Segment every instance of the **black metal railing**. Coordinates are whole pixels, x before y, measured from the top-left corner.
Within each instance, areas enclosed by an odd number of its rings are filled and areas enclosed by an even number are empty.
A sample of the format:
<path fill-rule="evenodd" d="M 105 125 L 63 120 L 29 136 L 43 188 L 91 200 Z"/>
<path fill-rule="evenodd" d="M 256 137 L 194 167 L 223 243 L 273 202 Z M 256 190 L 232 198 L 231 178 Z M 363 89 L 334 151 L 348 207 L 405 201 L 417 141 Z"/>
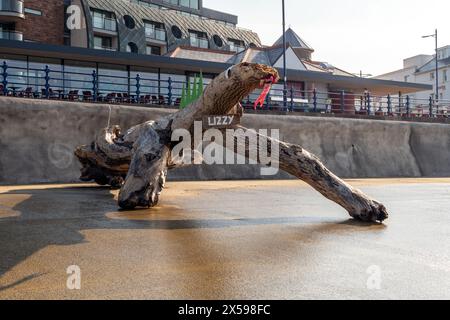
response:
<path fill-rule="evenodd" d="M 292 112 L 296 112 L 349 115 L 395 117 L 447 117 L 450 113 L 450 100 L 445 100 L 435 101 L 431 95 L 428 99 L 414 98 L 413 96 L 397 94 L 398 95 L 379 96 L 373 95 L 369 92 L 361 94 L 350 93 L 343 91 L 321 92 L 314 90 L 297 90 L 291 87 L 286 93 L 281 89 L 272 89 L 266 97 L 264 105 L 257 110 Z M 258 97 L 258 93 L 254 93 L 246 98 L 243 103 L 245 108 L 254 108 L 254 103 Z M 286 106 L 284 102 L 286 95 Z"/>
<path fill-rule="evenodd" d="M 0 95 L 33 98 L 115 103 L 126 103 L 142 105 L 158 105 L 168 107 L 178 107 L 181 101 L 183 88 L 188 87 L 187 81 L 174 80 L 171 76 L 166 79 L 146 77 L 136 74 L 132 76 L 123 76 L 111 74 L 102 70 L 73 72 L 65 71 L 63 67 L 52 70 L 48 65 L 42 68 L 27 68 L 15 66 L 10 66 L 4 61 L 0 70 Z M 420 99 L 409 95 L 377 96 L 370 93 L 356 94 L 343 91 L 320 92 L 316 90 L 300 90 L 290 87 L 286 92 L 275 85 L 268 94 L 262 107 L 258 107 L 255 111 L 296 112 L 323 114 L 374 116 L 382 117 L 437 118 L 447 118 L 450 113 L 450 100 Z M 255 109 L 255 102 L 259 96 L 259 91 L 243 98 L 242 104 L 245 109 Z"/>
<path fill-rule="evenodd" d="M 48 66 L 41 68 L 28 68 L 16 66 L 10 66 L 4 61 L 0 70 L 0 95 L 19 97 L 51 99 L 57 99 L 75 101 L 104 102 L 113 103 L 154 104 L 170 107 L 178 106 L 181 101 L 183 87 L 187 82 L 174 80 L 170 77 L 163 79 L 144 77 L 138 74 L 134 77 L 122 76 L 98 72 L 94 70 L 87 72 L 71 72 L 60 69 L 53 70 Z"/>

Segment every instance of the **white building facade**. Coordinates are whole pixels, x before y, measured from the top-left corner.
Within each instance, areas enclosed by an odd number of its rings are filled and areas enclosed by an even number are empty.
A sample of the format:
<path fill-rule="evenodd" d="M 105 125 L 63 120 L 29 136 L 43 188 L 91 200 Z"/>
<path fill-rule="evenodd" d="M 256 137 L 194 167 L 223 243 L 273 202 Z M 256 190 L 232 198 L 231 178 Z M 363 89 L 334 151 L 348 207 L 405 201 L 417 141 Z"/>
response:
<path fill-rule="evenodd" d="M 403 63 L 403 69 L 398 70 L 375 77 L 377 79 L 408 82 L 413 83 L 428 84 L 433 86 L 433 91 L 422 91 L 410 94 L 411 99 L 418 101 L 424 100 L 425 101 L 432 97 L 434 98 L 436 91 L 436 64 L 435 55 L 423 55 L 423 54 L 405 59 Z M 450 46 L 446 46 L 438 49 L 438 70 L 439 92 L 439 101 L 442 103 L 450 103 Z"/>

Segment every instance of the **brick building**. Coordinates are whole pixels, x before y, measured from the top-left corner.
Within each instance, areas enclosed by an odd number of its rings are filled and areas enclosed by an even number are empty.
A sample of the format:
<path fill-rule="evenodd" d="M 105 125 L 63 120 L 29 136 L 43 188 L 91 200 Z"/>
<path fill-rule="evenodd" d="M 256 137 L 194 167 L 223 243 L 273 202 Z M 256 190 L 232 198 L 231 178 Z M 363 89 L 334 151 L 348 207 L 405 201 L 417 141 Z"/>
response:
<path fill-rule="evenodd" d="M 255 62 L 271 65 L 283 72 L 282 56 L 284 51 L 281 38 L 271 46 L 263 46 L 256 32 L 238 27 L 238 17 L 230 14 L 203 7 L 203 0 L 0 0 L 0 63 L 4 63 L 2 90 L 5 95 L 11 90 L 38 93 L 56 90 L 63 96 L 71 91 L 92 92 L 95 97 L 112 93 L 124 93 L 128 96 L 165 96 L 167 101 L 175 101 L 181 94 L 183 86 L 202 72 L 205 85 L 219 73 L 239 62 Z M 402 92 L 407 93 L 429 90 L 431 86 L 401 82 L 359 78 L 327 63 L 314 61 L 312 57 L 314 50 L 290 28 L 286 33 L 287 46 L 286 50 L 289 88 L 291 101 L 311 107 L 313 99 L 327 108 L 328 101 L 341 100 L 340 109 L 353 109 L 354 99 L 349 100 L 351 95 L 359 95 L 368 91 L 380 95 Z M 280 101 L 283 85 L 273 86 L 271 101 Z M 311 95 L 316 91 L 322 92 L 318 98 Z M 345 100 L 341 98 L 345 92 Z"/>
<path fill-rule="evenodd" d="M 28 0 L 24 1 L 18 0 L 0 0 L 2 4 L 0 12 L 0 20 L 1 38 L 5 39 L 29 41 L 60 45 L 64 45 L 64 26 L 65 22 L 64 13 L 65 8 L 63 0 Z"/>

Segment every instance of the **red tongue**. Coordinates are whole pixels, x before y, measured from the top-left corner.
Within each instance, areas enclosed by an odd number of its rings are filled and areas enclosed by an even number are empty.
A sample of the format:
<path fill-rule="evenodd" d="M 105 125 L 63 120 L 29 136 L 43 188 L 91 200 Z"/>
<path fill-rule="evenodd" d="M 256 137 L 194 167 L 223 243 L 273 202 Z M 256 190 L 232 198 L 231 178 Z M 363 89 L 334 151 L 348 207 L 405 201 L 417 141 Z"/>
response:
<path fill-rule="evenodd" d="M 254 110 L 256 110 L 259 105 L 261 109 L 262 108 L 264 104 L 266 98 L 271 89 L 271 87 L 274 81 L 274 77 L 272 76 L 269 80 L 271 81 L 265 85 L 263 89 L 263 90 L 258 98 L 255 102 L 254 106 Z"/>

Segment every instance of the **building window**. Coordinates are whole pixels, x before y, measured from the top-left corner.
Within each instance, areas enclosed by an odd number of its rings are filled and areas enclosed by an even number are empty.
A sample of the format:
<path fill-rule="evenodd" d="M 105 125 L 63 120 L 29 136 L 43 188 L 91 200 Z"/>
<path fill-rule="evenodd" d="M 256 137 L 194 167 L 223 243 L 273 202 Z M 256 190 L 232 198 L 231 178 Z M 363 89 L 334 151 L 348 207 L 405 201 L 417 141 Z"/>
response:
<path fill-rule="evenodd" d="M 172 5 L 184 7 L 197 10 L 199 9 L 199 0 L 164 0 L 164 2 L 165 2 Z"/>
<path fill-rule="evenodd" d="M 435 79 L 435 75 L 433 71 L 431 74 L 430 72 L 430 80 L 434 80 Z"/>
<path fill-rule="evenodd" d="M 71 46 L 71 40 L 70 36 L 68 36 L 64 35 L 64 39 L 63 42 L 64 40 L 64 45 L 67 46 Z"/>
<path fill-rule="evenodd" d="M 447 82 L 448 80 L 447 70 L 444 70 L 443 72 L 443 76 L 444 82 Z"/>
<path fill-rule="evenodd" d="M 38 16 L 42 16 L 42 11 L 29 8 L 24 8 L 24 13 L 30 14 Z"/>
<path fill-rule="evenodd" d="M 161 41 L 166 41 L 166 32 L 164 26 L 164 24 L 155 22 L 153 22 L 147 21 L 149 22 L 144 22 L 145 28 L 145 33 L 147 38 L 153 39 Z"/>
<path fill-rule="evenodd" d="M 407 82 L 408 82 L 409 78 L 408 74 L 407 76 L 404 76 L 404 81 Z"/>
<path fill-rule="evenodd" d="M 189 30 L 190 40 L 190 44 L 192 47 L 205 48 L 209 48 L 209 43 L 208 38 L 206 33 L 197 31 Z"/>
<path fill-rule="evenodd" d="M 21 32 L 15 31 L 15 24 L 13 23 L 0 23 L 0 39 L 12 40 L 23 41 L 23 33 Z"/>
<path fill-rule="evenodd" d="M 127 46 L 126 51 L 132 53 L 138 53 L 138 48 L 136 44 L 132 42 L 129 42 Z"/>
<path fill-rule="evenodd" d="M 147 45 L 146 50 L 147 55 L 161 55 L 161 47 L 155 46 L 148 46 Z"/>
<path fill-rule="evenodd" d="M 112 46 L 112 38 L 110 37 L 99 36 L 95 36 L 94 39 L 94 48 L 97 49 L 112 51 L 116 51 L 115 50 Z"/>
<path fill-rule="evenodd" d="M 24 2 L 19 0 L 1 0 L 0 3 L 0 10 L 3 11 L 15 12 L 16 13 L 23 14 L 24 10 Z"/>
<path fill-rule="evenodd" d="M 134 29 L 136 25 L 134 20 L 130 15 L 126 15 L 123 17 L 125 25 L 128 29 Z"/>
<path fill-rule="evenodd" d="M 106 30 L 111 31 L 117 31 L 117 27 L 115 17 L 114 19 L 114 14 L 109 12 L 93 9 L 92 8 L 93 26 L 94 28 Z"/>
<path fill-rule="evenodd" d="M 98 63 L 98 90 L 106 94 L 109 93 L 127 93 L 129 89 L 129 79 L 128 74 L 127 67 L 123 65 L 113 65 Z"/>
<path fill-rule="evenodd" d="M 171 29 L 173 36 L 177 39 L 181 39 L 183 35 L 183 34 L 180 28 L 179 27 L 174 25 L 174 27 L 173 25 Z"/>
<path fill-rule="evenodd" d="M 223 46 L 223 42 L 220 36 L 216 35 L 214 35 L 213 38 L 213 40 L 216 46 L 220 48 Z"/>
<path fill-rule="evenodd" d="M 237 52 L 237 53 L 245 50 L 245 45 L 244 41 L 235 39 L 228 39 L 228 43 L 230 47 L 230 51 Z"/>

